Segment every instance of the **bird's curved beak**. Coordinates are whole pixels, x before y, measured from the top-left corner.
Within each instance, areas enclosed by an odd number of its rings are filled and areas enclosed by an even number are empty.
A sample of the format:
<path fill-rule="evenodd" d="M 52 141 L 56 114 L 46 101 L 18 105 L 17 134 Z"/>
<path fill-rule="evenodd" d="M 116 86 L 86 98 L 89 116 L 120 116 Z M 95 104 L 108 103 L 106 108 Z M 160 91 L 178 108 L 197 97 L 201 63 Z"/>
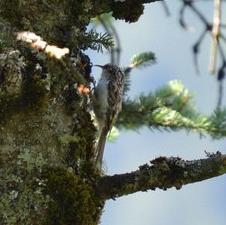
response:
<path fill-rule="evenodd" d="M 93 66 L 99 67 L 103 69 L 104 69 L 104 66 L 100 65 L 95 65 Z"/>

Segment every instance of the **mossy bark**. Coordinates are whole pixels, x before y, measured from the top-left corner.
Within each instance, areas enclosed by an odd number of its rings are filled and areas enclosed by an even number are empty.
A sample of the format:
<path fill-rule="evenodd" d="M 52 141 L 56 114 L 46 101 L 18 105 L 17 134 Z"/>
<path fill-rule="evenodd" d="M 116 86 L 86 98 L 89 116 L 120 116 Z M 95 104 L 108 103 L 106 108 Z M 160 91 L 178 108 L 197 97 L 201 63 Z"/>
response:
<path fill-rule="evenodd" d="M 1 199 L 0 204 L 0 224 L 4 225 L 23 224 L 70 224 L 89 225 L 98 223 L 103 205 L 103 201 L 97 195 L 94 190 L 96 177 L 99 176 L 94 164 L 94 147 L 96 130 L 89 112 L 90 105 L 87 96 L 80 95 L 76 90 L 76 85 L 82 82 L 89 86 L 87 70 L 84 69 L 87 63 L 81 60 L 82 53 L 79 48 L 81 38 L 91 17 L 95 15 L 92 8 L 94 3 L 90 1 L 22 1 L 1 1 L 0 6 L 1 25 L 6 29 L 0 40 L 5 44 L 1 46 L 0 59 L 0 176 L 1 181 L 0 186 Z M 16 43 L 13 39 L 14 31 L 27 30 L 35 32 L 50 43 L 69 48 L 77 56 L 75 67 L 71 55 L 60 61 L 50 58 L 43 53 L 35 50 L 24 44 Z"/>
<path fill-rule="evenodd" d="M 4 225 L 25 224 L 97 224 L 99 219 L 103 203 L 94 190 L 96 177 L 99 176 L 94 164 L 94 147 L 96 130 L 88 110 L 87 96 L 80 96 L 72 86 L 78 81 L 75 75 L 71 86 L 72 77 L 65 75 L 64 66 L 57 66 L 57 61 L 52 60 L 44 65 L 30 56 L 35 56 L 28 47 L 22 50 L 11 50 L 1 54 L 1 65 L 0 102 L 1 106 L 0 115 L 0 126 L 1 130 L 0 137 L 0 190 L 1 194 L 0 209 L 0 223 Z"/>
<path fill-rule="evenodd" d="M 143 191 L 154 190 L 157 188 L 164 190 L 174 187 L 177 189 L 179 189 L 184 185 L 208 179 L 225 174 L 226 164 L 226 155 L 222 155 L 219 151 L 215 154 L 209 154 L 207 159 L 191 160 L 186 161 L 178 157 L 160 157 L 150 161 L 150 165 L 147 164 L 140 166 L 138 170 L 128 173 L 102 177 L 99 179 L 98 190 L 99 194 L 102 198 L 107 199 L 115 198 L 134 193 L 138 191 Z"/>
<path fill-rule="evenodd" d="M 86 28 L 91 18 L 99 14 L 112 11 L 115 18 L 132 22 L 136 21 L 143 12 L 143 3 L 153 2 L 157 0 L 116 1 L 112 0 L 101 1 L 87 0 L 42 0 L 38 1 L 24 0 L 0 0 L 0 27 L 2 31 L 0 35 L 0 193 L 0 225 L 97 225 L 106 199 L 113 198 L 140 191 L 144 191 L 158 187 L 164 189 L 174 186 L 179 189 L 183 184 L 191 183 L 226 173 L 226 162 L 225 157 L 218 153 L 210 156 L 207 160 L 185 161 L 178 158 L 168 158 L 162 157 L 150 162 L 153 164 L 141 166 L 137 171 L 126 174 L 111 176 L 103 176 L 95 164 L 95 147 L 96 131 L 90 113 L 90 96 L 81 93 L 77 87 L 81 85 L 89 87 L 92 81 L 91 72 L 92 63 L 89 58 L 81 51 L 91 46 L 87 37 Z M 52 58 L 46 54 L 30 47 L 24 43 L 15 42 L 15 35 L 16 31 L 31 31 L 42 37 L 47 43 L 69 48 L 70 54 L 59 60 Z"/>

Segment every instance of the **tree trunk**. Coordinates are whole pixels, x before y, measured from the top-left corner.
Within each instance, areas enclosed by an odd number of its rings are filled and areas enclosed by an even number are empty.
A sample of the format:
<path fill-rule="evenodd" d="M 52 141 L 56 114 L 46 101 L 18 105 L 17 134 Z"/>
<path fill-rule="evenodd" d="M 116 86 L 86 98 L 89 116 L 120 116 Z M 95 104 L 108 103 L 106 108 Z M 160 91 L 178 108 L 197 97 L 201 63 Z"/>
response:
<path fill-rule="evenodd" d="M 143 168 L 130 174 L 110 177 L 103 177 L 95 164 L 95 149 L 96 131 L 89 111 L 91 106 L 90 99 L 90 90 L 92 79 L 90 58 L 81 52 L 89 47 L 96 48 L 95 38 L 85 29 L 91 18 L 105 12 L 113 11 L 113 16 L 117 19 L 123 19 L 129 22 L 135 22 L 143 12 L 143 3 L 154 2 L 158 0 L 142 0 L 117 2 L 112 0 L 103 1 L 85 0 L 65 0 L 61 1 L 53 0 L 38 1 L 24 0 L 17 0 L 13 1 L 1 0 L 0 5 L 0 25 L 2 29 L 0 36 L 0 181 L 0 225 L 7 225 L 93 225 L 98 224 L 104 202 L 108 199 L 148 188 L 156 187 L 160 185 L 146 186 L 141 183 L 135 187 L 136 177 L 139 172 L 139 181 L 141 181 L 143 171 L 148 172 L 149 168 Z M 21 41 L 16 41 L 16 35 L 23 31 L 30 31 L 27 38 L 17 38 Z M 56 52 L 65 48 L 69 50 L 69 54 L 58 57 Z M 168 186 L 175 186 L 176 177 Z M 129 188 L 126 191 L 122 190 L 125 185 Z M 154 179 L 160 179 L 157 175 Z M 128 187 L 129 182 L 132 186 Z M 35 32 L 36 36 L 32 36 Z"/>

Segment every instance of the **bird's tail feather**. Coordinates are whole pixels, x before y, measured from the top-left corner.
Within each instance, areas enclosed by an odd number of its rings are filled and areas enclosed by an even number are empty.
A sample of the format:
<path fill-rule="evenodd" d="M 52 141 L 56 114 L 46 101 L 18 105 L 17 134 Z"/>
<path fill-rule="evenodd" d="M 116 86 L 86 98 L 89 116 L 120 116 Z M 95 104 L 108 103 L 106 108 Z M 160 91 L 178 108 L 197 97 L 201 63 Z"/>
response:
<path fill-rule="evenodd" d="M 104 152 L 105 145 L 108 133 L 108 130 L 104 128 L 101 131 L 99 139 L 97 144 L 96 151 L 97 153 L 96 162 L 100 167 L 100 168 L 102 167 L 102 163 Z"/>

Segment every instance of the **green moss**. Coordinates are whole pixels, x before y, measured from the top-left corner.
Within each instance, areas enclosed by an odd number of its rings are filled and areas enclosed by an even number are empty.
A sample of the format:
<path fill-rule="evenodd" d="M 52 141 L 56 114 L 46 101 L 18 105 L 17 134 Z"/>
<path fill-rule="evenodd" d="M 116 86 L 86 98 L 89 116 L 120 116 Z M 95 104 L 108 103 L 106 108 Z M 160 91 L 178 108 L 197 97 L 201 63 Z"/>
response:
<path fill-rule="evenodd" d="M 39 225 L 43 224 L 43 217 L 44 217 L 48 201 L 48 197 L 47 197 L 42 194 L 43 182 L 40 178 L 40 171 L 43 165 L 48 163 L 47 162 L 40 153 L 33 152 L 26 149 L 16 150 L 12 151 L 9 147 L 5 145 L 1 145 L 0 159 L 4 162 L 4 164 L 0 163 L 0 168 L 2 173 L 0 173 L 0 189 L 1 193 L 0 200 L 0 225 L 16 225 L 20 224 L 27 225 L 33 224 L 34 225 Z"/>
<path fill-rule="evenodd" d="M 48 217 L 45 224 L 52 225 L 94 225 L 98 223 L 101 212 L 103 206 L 103 202 L 95 196 L 95 192 L 92 186 L 87 182 L 86 182 L 80 177 L 65 169 L 59 168 L 54 169 L 48 169 L 45 176 L 47 180 L 45 194 L 49 195 L 51 200 L 48 207 Z"/>
<path fill-rule="evenodd" d="M 79 138 L 75 136 L 66 134 L 67 135 L 64 135 L 60 137 L 60 141 L 61 143 L 67 145 L 65 144 L 76 143 L 79 141 Z"/>
<path fill-rule="evenodd" d="M 30 52 L 30 48 L 22 52 L 18 50 L 10 49 L 1 54 L 0 65 L 1 70 L 0 79 L 0 107 L 1 105 L 0 114 L 1 124 L 4 118 L 9 119 L 12 114 L 17 113 L 22 111 L 26 112 L 39 109 L 43 107 L 47 104 L 47 100 L 46 95 L 47 91 L 47 79 L 43 79 L 41 74 L 36 68 L 38 61 L 29 55 L 24 53 Z M 28 57 L 30 60 L 29 62 Z"/>
<path fill-rule="evenodd" d="M 223 174 L 222 175 L 226 173 L 226 167 L 225 166 L 221 168 L 219 172 L 219 174 Z"/>
<path fill-rule="evenodd" d="M 90 12 L 92 8 L 92 1 L 88 0 L 81 1 L 79 0 L 42 0 L 38 1 L 28 0 L 0 0 L 0 9 L 1 7 L 0 15 L 5 19 L 10 22 L 12 26 L 17 28 L 19 30 L 26 30 L 33 31 L 49 41 L 60 46 L 72 46 L 73 40 L 76 38 L 71 36 L 75 28 L 79 28 L 80 32 L 85 30 L 85 26 L 88 25 L 91 16 Z"/>

